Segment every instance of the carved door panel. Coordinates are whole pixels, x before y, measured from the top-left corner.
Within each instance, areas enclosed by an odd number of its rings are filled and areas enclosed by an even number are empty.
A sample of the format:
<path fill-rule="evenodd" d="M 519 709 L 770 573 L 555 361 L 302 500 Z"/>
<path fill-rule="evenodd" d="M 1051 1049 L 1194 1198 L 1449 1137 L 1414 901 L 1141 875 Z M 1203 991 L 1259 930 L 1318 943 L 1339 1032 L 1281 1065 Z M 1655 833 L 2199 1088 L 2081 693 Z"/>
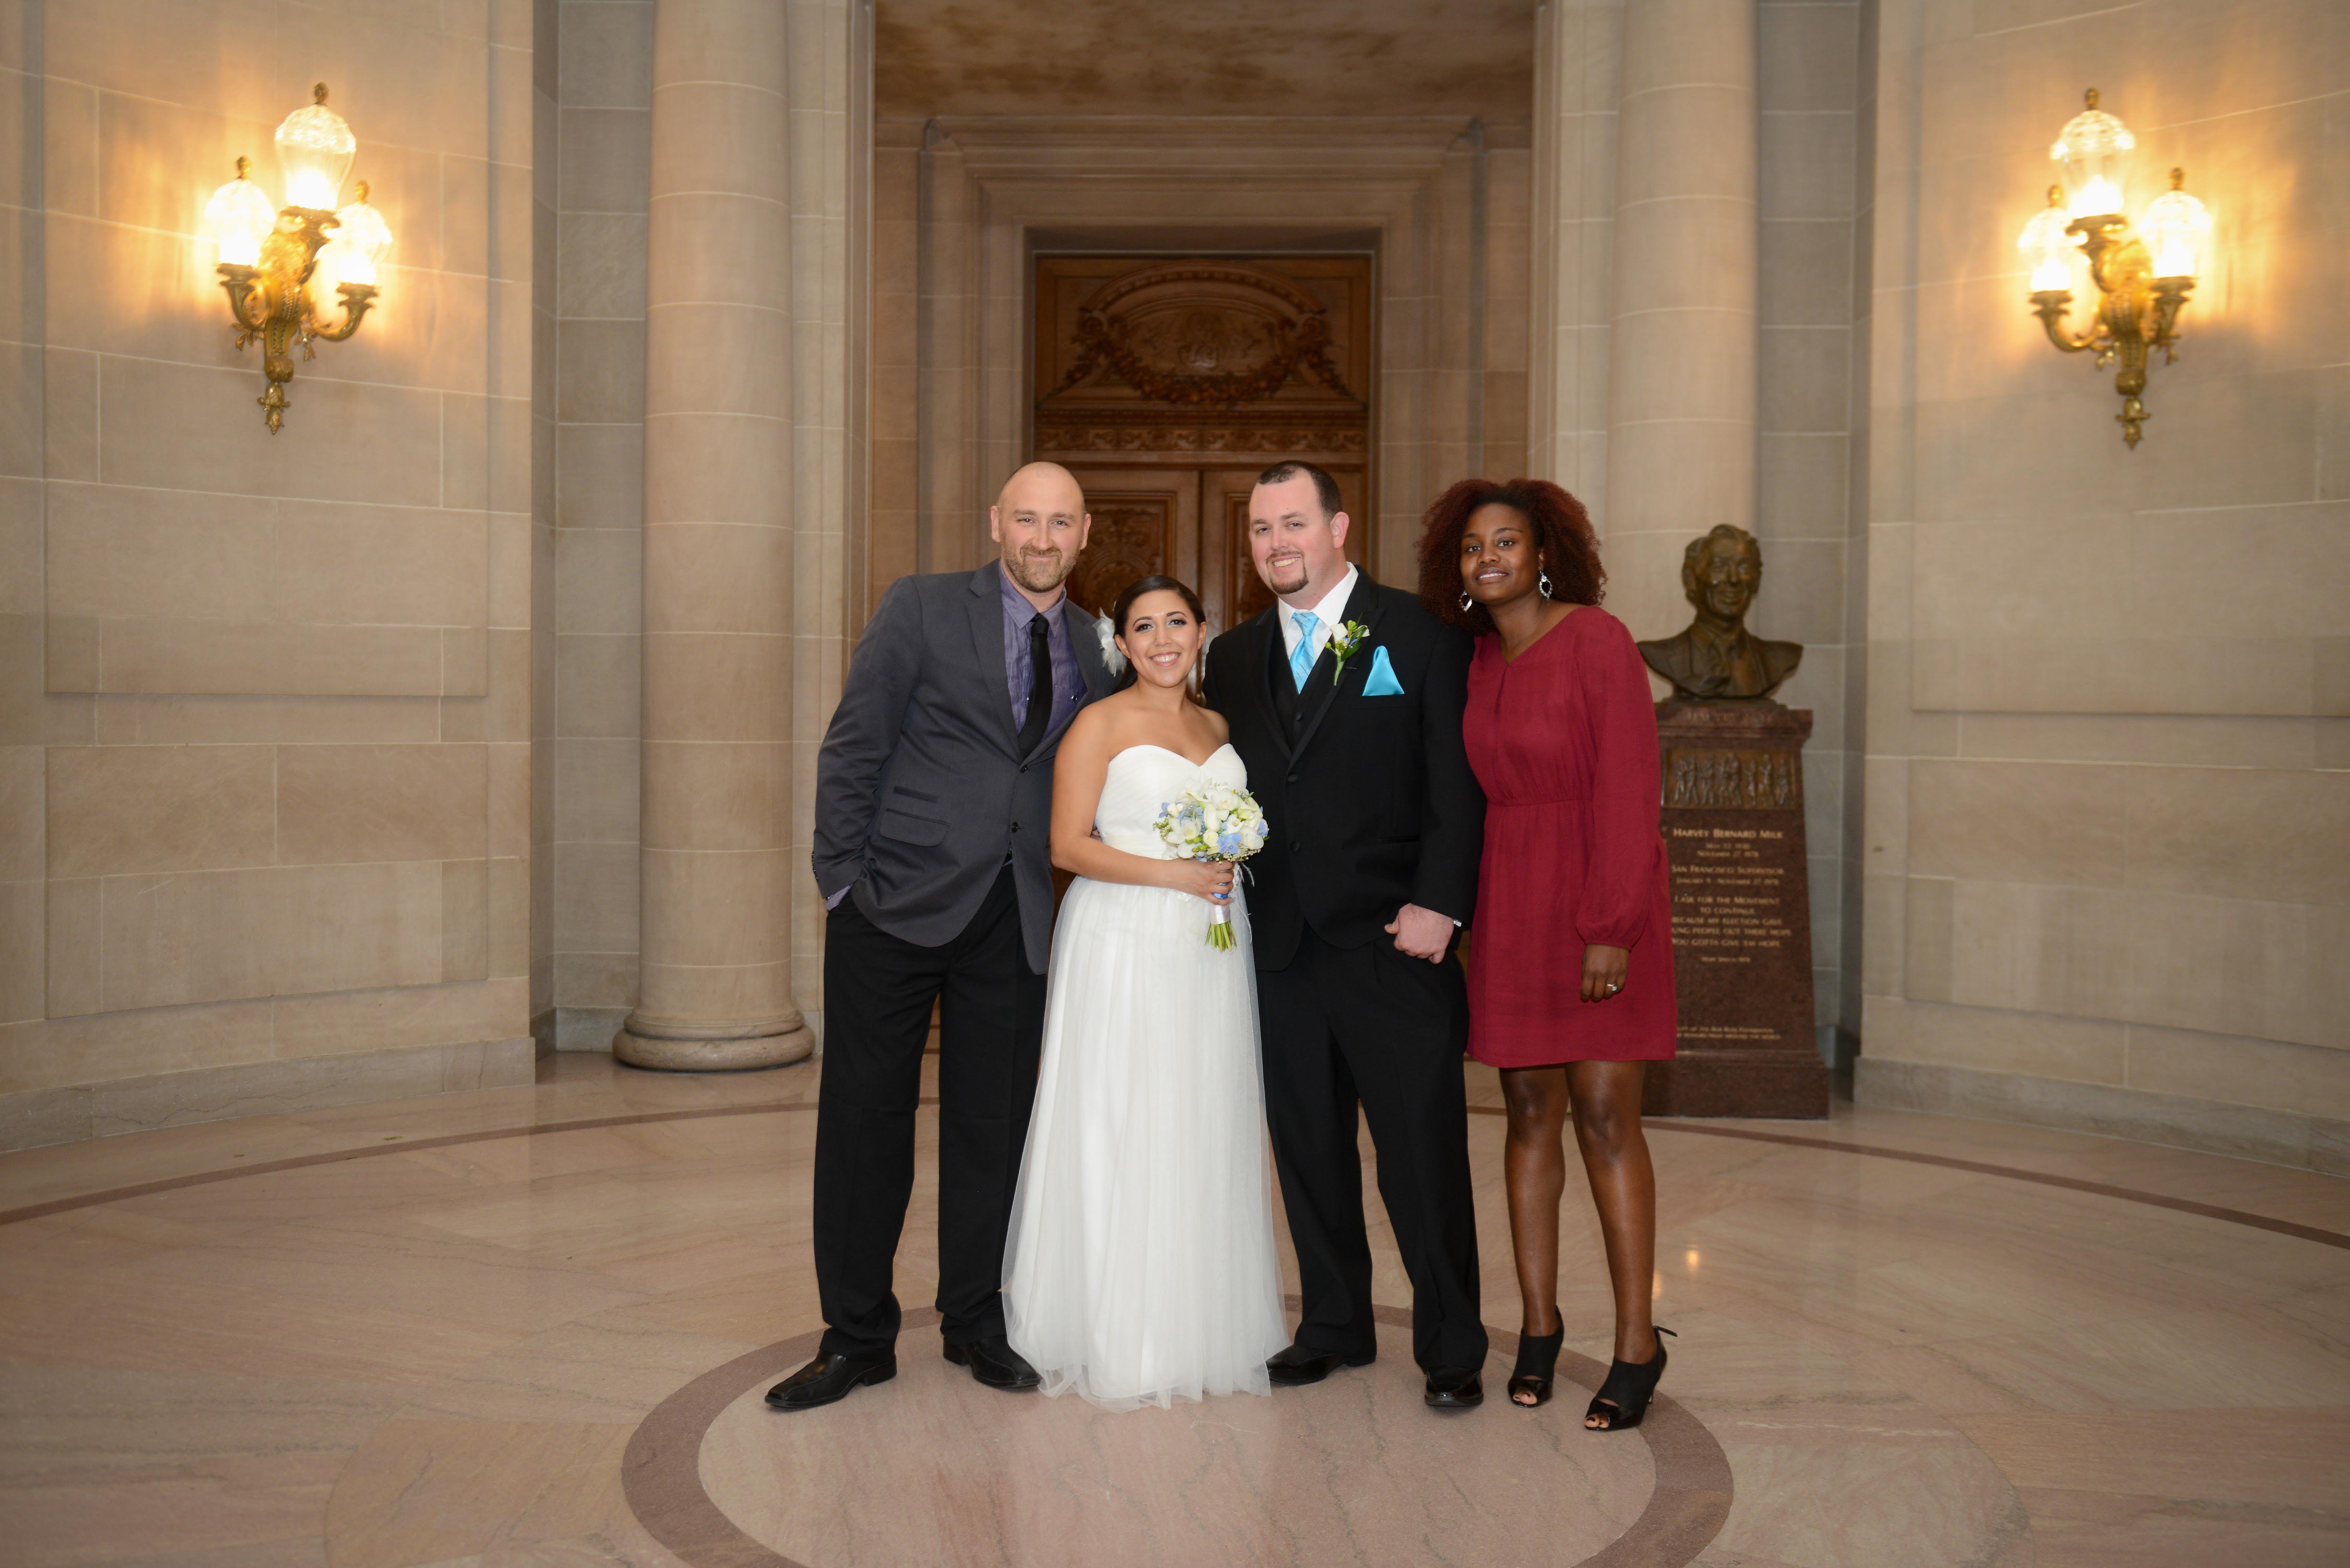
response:
<path fill-rule="evenodd" d="M 1364 559 L 1376 548 L 1369 394 L 1376 359 L 1370 257 L 1342 254 L 1161 257 L 1040 254 L 1035 272 L 1035 454 L 1072 466 L 1087 490 L 1096 532 L 1073 591 L 1079 603 L 1107 602 L 1143 570 L 1167 570 L 1198 587 L 1214 629 L 1235 625 L 1269 601 L 1247 557 L 1244 512 L 1256 472 L 1281 458 L 1310 459 L 1335 473 L 1353 521 L 1347 554 Z"/>
<path fill-rule="evenodd" d="M 1203 551 L 1209 557 L 1202 592 L 1211 626 L 1219 629 L 1242 623 L 1273 603 L 1273 597 L 1255 572 L 1248 540 L 1248 503 L 1261 467 L 1202 472 L 1201 514 L 1206 524 Z M 1360 470 L 1331 468 L 1351 523 L 1345 548 L 1348 558 L 1359 565 L 1365 561 L 1364 476 Z"/>
<path fill-rule="evenodd" d="M 1164 572 L 1191 583 L 1198 579 L 1199 528 L 1199 486 L 1195 472 L 1143 467 L 1078 467 L 1072 470 L 1084 491 L 1092 524 L 1087 545 L 1066 585 L 1072 600 L 1092 615 L 1105 614 L 1126 586 L 1143 575 Z"/>

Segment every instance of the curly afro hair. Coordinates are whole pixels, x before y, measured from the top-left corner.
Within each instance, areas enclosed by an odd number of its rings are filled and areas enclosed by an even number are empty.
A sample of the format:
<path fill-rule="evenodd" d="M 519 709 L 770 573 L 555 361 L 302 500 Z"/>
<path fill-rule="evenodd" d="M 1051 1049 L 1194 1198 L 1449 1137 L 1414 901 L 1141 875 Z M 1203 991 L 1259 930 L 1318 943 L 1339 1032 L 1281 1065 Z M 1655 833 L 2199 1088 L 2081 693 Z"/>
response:
<path fill-rule="evenodd" d="M 1584 505 L 1563 488 L 1545 481 L 1522 478 L 1502 483 L 1481 479 L 1464 480 L 1449 488 L 1425 514 L 1419 550 L 1420 566 L 1419 597 L 1430 612 L 1448 624 L 1481 635 L 1494 630 L 1490 614 L 1478 604 L 1463 610 L 1460 560 L 1461 540 L 1471 515 L 1488 504 L 1508 506 L 1524 517 L 1538 536 L 1541 565 L 1551 578 L 1554 599 L 1595 606 L 1603 599 L 1606 578 L 1596 537 Z"/>

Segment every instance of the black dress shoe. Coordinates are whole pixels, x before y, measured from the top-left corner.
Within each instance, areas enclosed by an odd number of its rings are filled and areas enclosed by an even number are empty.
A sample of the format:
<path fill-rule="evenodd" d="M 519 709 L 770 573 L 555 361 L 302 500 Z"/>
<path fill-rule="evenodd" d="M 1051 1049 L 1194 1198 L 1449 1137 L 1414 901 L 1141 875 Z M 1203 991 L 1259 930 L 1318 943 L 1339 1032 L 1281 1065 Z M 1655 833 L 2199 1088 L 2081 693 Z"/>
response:
<path fill-rule="evenodd" d="M 897 1375 L 894 1353 L 887 1350 L 858 1355 L 822 1352 L 789 1377 L 769 1389 L 764 1401 L 772 1408 L 786 1411 L 806 1410 L 837 1402 L 860 1386 L 888 1381 Z"/>
<path fill-rule="evenodd" d="M 969 1367 L 975 1380 L 986 1386 L 1011 1391 L 1033 1390 L 1040 1386 L 1041 1379 L 1035 1368 L 1009 1345 L 1005 1338 L 999 1336 L 966 1345 L 948 1343 L 943 1347 L 944 1357 L 950 1363 Z"/>
<path fill-rule="evenodd" d="M 1282 1386 L 1299 1386 L 1319 1382 L 1342 1366 L 1354 1367 L 1370 1364 L 1376 1357 L 1376 1351 L 1357 1355 L 1336 1353 L 1316 1353 L 1294 1344 L 1268 1359 L 1266 1365 L 1272 1384 Z"/>
<path fill-rule="evenodd" d="M 1482 1397 L 1479 1369 L 1436 1367 L 1428 1372 L 1423 1400 L 1429 1407 L 1441 1410 L 1456 1410 L 1472 1408 L 1481 1404 Z"/>

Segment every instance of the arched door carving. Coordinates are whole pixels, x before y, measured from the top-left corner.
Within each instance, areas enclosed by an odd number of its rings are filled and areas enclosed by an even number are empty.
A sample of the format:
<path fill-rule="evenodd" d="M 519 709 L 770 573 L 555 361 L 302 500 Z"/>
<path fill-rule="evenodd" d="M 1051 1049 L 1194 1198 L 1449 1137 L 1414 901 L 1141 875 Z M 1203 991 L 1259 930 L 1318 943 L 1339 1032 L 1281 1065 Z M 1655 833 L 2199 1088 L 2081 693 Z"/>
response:
<path fill-rule="evenodd" d="M 1095 518 L 1094 537 L 1071 585 L 1076 601 L 1097 611 L 1138 574 L 1167 570 L 1198 585 L 1217 628 L 1237 623 L 1268 601 L 1249 566 L 1244 535 L 1247 492 L 1256 472 L 1283 456 L 1310 459 L 1335 473 L 1355 524 L 1347 554 L 1368 559 L 1371 520 L 1367 457 L 1373 371 L 1370 257 L 1308 255 L 1232 259 L 1046 255 L 1036 261 L 1035 453 L 1076 470 Z"/>

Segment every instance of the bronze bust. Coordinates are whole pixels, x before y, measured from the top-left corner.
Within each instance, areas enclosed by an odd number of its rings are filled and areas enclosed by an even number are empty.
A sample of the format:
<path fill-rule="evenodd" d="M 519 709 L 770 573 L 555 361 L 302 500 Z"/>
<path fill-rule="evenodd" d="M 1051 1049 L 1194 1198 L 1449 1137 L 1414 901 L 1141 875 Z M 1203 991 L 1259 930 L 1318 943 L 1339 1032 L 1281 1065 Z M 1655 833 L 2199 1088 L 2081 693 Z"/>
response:
<path fill-rule="evenodd" d="M 1764 640 L 1747 632 L 1743 620 L 1760 587 L 1762 568 L 1759 544 L 1750 533 L 1733 525 L 1721 524 L 1687 546 L 1682 571 L 1683 590 L 1697 613 L 1691 624 L 1678 635 L 1637 645 L 1648 667 L 1673 685 L 1672 701 L 1702 702 L 1765 701 L 1797 669 L 1804 649 L 1799 643 Z"/>

